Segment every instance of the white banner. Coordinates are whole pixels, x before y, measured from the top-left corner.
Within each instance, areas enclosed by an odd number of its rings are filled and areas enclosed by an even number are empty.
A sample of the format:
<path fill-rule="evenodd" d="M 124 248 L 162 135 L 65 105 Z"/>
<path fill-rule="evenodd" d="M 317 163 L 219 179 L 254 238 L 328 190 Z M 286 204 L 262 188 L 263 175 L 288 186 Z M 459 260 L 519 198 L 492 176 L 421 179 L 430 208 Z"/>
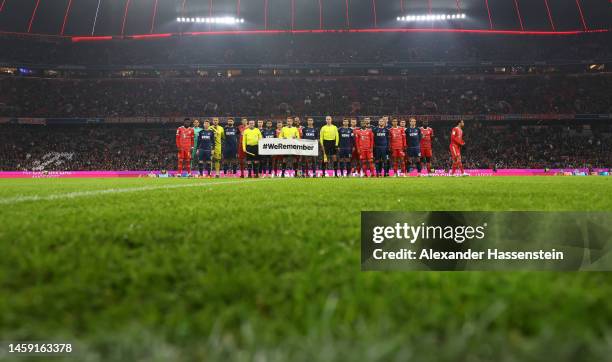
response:
<path fill-rule="evenodd" d="M 266 138 L 259 141 L 258 148 L 259 155 L 289 155 L 312 156 L 318 156 L 318 146 L 319 144 L 317 140 L 279 139 L 281 138 Z"/>

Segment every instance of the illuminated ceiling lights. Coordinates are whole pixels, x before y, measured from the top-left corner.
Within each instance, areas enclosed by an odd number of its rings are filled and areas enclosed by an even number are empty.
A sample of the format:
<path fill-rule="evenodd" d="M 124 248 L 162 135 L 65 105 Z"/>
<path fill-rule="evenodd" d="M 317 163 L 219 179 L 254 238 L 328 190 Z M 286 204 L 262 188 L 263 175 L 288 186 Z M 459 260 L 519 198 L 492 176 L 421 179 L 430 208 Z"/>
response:
<path fill-rule="evenodd" d="M 224 17 L 178 17 L 176 22 L 183 23 L 195 23 L 218 24 L 235 24 L 244 23 L 244 18 Z"/>
<path fill-rule="evenodd" d="M 461 20 L 466 19 L 466 14 L 462 13 L 456 14 L 433 14 L 413 15 L 409 15 L 397 17 L 397 21 L 404 22 L 420 22 L 424 21 L 429 22 L 437 21 L 456 20 Z"/>

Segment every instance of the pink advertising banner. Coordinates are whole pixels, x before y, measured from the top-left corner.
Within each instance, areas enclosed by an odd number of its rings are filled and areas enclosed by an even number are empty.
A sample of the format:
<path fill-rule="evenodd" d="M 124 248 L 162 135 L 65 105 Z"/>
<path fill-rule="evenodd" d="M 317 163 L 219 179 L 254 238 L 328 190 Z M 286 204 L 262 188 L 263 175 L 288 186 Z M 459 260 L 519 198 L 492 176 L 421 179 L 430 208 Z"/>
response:
<path fill-rule="evenodd" d="M 159 172 L 155 171 L 47 171 L 0 171 L 0 178 L 107 178 L 130 177 L 156 177 Z M 465 171 L 471 176 L 549 176 L 562 175 L 573 176 L 600 175 L 609 176 L 609 169 L 595 169 L 591 170 L 585 169 L 500 169 L 496 170 L 490 169 L 470 169 Z M 443 170 L 437 170 L 430 176 L 448 176 L 449 174 Z M 417 176 L 417 172 L 413 171 L 409 176 Z M 169 171 L 169 175 L 175 175 L 176 171 Z M 330 176 L 334 174 L 330 173 Z"/>

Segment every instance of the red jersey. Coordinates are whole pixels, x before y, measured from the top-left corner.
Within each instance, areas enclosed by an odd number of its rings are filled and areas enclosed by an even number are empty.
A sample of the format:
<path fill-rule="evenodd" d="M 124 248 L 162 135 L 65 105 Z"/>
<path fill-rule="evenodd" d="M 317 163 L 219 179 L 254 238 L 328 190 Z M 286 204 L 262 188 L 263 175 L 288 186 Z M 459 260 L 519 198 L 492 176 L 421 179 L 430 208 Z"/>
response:
<path fill-rule="evenodd" d="M 420 142 L 421 148 L 430 149 L 432 148 L 432 141 L 434 134 L 434 132 L 432 128 L 428 127 L 424 128 L 425 127 L 420 127 L 421 129 L 422 137 Z"/>
<path fill-rule="evenodd" d="M 242 140 L 244 130 L 248 127 L 245 125 L 241 124 L 237 127 L 239 134 L 238 145 L 242 145 Z M 243 147 L 241 146 L 238 148 L 240 149 Z"/>
<path fill-rule="evenodd" d="M 177 129 L 176 136 L 176 146 L 179 148 L 192 148 L 194 144 L 195 137 L 194 133 L 194 129 L 190 127 L 187 128 L 182 126 Z"/>
<path fill-rule="evenodd" d="M 392 127 L 389 131 L 390 148 L 393 149 L 405 149 L 406 147 L 406 135 L 405 130 L 399 127 Z"/>
<path fill-rule="evenodd" d="M 451 145 L 462 146 L 465 144 L 465 143 L 463 139 L 463 132 L 461 128 L 459 127 L 455 127 L 452 129 L 451 138 Z"/>
<path fill-rule="evenodd" d="M 368 149 L 372 149 L 374 144 L 374 134 L 371 128 L 366 128 L 364 129 L 357 129 L 353 132 L 355 132 L 355 140 L 356 148 L 361 150 Z"/>

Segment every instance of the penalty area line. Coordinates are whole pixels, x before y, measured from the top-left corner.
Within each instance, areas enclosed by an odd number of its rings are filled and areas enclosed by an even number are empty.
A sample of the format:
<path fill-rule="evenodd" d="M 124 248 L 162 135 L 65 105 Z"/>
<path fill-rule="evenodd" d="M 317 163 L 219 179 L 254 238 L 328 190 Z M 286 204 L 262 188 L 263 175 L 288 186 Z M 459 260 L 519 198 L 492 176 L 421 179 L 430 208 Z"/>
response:
<path fill-rule="evenodd" d="M 170 185 L 147 186 L 126 188 L 116 188 L 97 190 L 72 192 L 60 194 L 44 195 L 33 195 L 29 196 L 25 195 L 5 198 L 0 198 L 0 205 L 11 205 L 25 202 L 42 201 L 50 201 L 102 195 L 113 194 L 120 194 L 124 193 L 148 191 L 173 189 L 195 187 L 203 187 L 233 184 L 244 184 L 274 180 L 272 179 L 261 179 L 257 180 L 242 180 L 221 182 L 180 184 Z"/>

